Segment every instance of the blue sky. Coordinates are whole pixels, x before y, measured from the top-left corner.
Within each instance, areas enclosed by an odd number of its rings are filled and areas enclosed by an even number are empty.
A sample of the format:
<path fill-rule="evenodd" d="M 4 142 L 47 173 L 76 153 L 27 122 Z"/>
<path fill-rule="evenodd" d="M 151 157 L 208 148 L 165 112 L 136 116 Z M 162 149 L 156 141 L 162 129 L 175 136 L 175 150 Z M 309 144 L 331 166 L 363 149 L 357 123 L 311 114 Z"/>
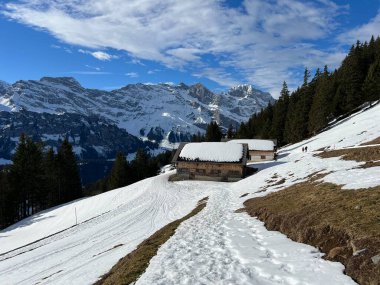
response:
<path fill-rule="evenodd" d="M 175 0 L 158 1 L 149 0 L 65 0 L 21 0 L 17 1 L 0 1 L 0 79 L 12 83 L 20 79 L 38 79 L 44 76 L 73 76 L 87 88 L 114 89 L 136 82 L 167 82 L 193 84 L 199 81 L 216 92 L 237 84 L 249 83 L 260 89 L 271 92 L 276 99 L 284 79 L 292 89 L 301 84 L 304 66 L 313 70 L 326 64 L 331 68 L 337 68 L 351 45 L 358 39 L 362 41 L 369 40 L 372 34 L 378 36 L 380 32 L 380 0 L 343 1 L 319 0 L 311 1 L 291 0 L 256 0 L 234 1 L 206 0 L 179 1 Z"/>

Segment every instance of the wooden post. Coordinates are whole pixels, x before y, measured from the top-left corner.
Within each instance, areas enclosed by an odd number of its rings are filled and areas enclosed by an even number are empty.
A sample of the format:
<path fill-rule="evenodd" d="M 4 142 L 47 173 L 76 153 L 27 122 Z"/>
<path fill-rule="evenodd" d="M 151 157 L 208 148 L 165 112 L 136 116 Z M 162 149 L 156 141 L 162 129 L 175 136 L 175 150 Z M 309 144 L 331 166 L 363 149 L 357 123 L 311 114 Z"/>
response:
<path fill-rule="evenodd" d="M 76 206 L 75 209 L 75 213 L 76 225 L 78 224 L 77 219 L 77 215 Z"/>

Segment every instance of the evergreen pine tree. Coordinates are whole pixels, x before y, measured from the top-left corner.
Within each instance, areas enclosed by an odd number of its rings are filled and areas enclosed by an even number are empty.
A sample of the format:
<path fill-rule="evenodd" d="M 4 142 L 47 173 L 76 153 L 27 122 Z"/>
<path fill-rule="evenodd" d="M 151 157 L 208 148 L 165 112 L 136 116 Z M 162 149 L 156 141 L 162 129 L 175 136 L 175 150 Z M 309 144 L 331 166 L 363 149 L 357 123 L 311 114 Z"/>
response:
<path fill-rule="evenodd" d="M 301 86 L 306 87 L 308 85 L 308 81 L 310 77 L 310 72 L 307 67 L 305 67 L 303 81 L 303 85 Z"/>
<path fill-rule="evenodd" d="M 122 152 L 118 152 L 112 169 L 108 180 L 108 190 L 110 190 L 122 187 L 127 185 L 128 181 L 128 170 L 129 166 L 127 161 L 123 153 Z"/>
<path fill-rule="evenodd" d="M 333 116 L 331 115 L 332 111 L 331 105 L 329 102 L 333 97 L 335 93 L 335 88 L 334 79 L 329 74 L 326 65 L 324 71 L 320 78 L 316 84 L 316 88 L 315 93 L 311 107 L 309 115 L 308 129 L 309 133 L 314 135 L 323 128 L 327 126 L 329 120 Z"/>
<path fill-rule="evenodd" d="M 232 124 L 230 124 L 227 131 L 227 138 L 229 139 L 233 139 L 235 136 L 234 128 L 233 128 Z"/>
<path fill-rule="evenodd" d="M 59 181 L 58 173 L 57 158 L 52 148 L 48 148 L 50 149 L 44 154 L 43 163 L 44 173 L 45 177 L 46 197 L 46 207 L 51 207 L 59 204 L 61 199 L 59 189 L 60 189 L 58 181 Z"/>
<path fill-rule="evenodd" d="M 133 160 L 131 164 L 132 180 L 131 182 L 135 182 L 146 178 L 151 176 L 151 171 L 149 163 L 150 156 L 148 154 L 144 149 L 140 148 L 139 148 L 136 153 L 135 159 Z"/>
<path fill-rule="evenodd" d="M 380 99 L 380 56 L 370 67 L 367 75 L 363 85 L 363 91 L 365 100 L 371 102 Z"/>
<path fill-rule="evenodd" d="M 13 191 L 9 182 L 9 173 L 7 169 L 2 169 L 4 170 L 0 170 L 0 229 L 4 228 L 12 224 L 17 221 L 18 216 L 17 209 L 17 198 L 15 195 L 15 191 Z"/>
<path fill-rule="evenodd" d="M 38 202 L 41 197 L 41 188 L 44 188 L 42 157 L 42 147 L 34 142 L 24 134 L 21 134 L 19 142 L 16 151 L 12 159 L 13 163 L 10 168 L 10 181 L 12 189 L 16 193 L 16 199 L 18 203 L 18 207 L 19 219 L 22 219 L 40 210 L 41 208 Z"/>
<path fill-rule="evenodd" d="M 237 138 L 242 139 L 247 139 L 251 137 L 249 137 L 247 125 L 243 122 L 240 124 L 240 126 L 237 133 Z"/>
<path fill-rule="evenodd" d="M 299 135 L 297 129 L 298 131 L 297 120 L 297 105 L 299 98 L 299 88 L 297 91 L 293 92 L 291 96 L 290 97 L 286 119 L 284 131 L 284 140 L 289 143 L 293 143 L 298 141 L 300 136 Z"/>
<path fill-rule="evenodd" d="M 284 80 L 280 96 L 273 109 L 273 116 L 271 134 L 270 136 L 273 138 L 276 138 L 279 146 L 284 144 L 285 143 L 283 135 L 284 135 L 284 131 L 287 112 L 287 110 L 289 102 L 289 91 L 286 83 Z"/>
<path fill-rule="evenodd" d="M 206 133 L 205 136 L 205 140 L 208 142 L 220 142 L 220 141 L 222 137 L 222 133 L 220 130 L 219 125 L 215 122 L 211 121 L 211 122 L 207 127 Z"/>
<path fill-rule="evenodd" d="M 75 156 L 72 149 L 71 145 L 66 138 L 62 143 L 57 155 L 58 182 L 59 194 L 60 199 L 60 203 L 64 203 L 82 197 L 81 181 L 80 179 L 79 172 Z"/>

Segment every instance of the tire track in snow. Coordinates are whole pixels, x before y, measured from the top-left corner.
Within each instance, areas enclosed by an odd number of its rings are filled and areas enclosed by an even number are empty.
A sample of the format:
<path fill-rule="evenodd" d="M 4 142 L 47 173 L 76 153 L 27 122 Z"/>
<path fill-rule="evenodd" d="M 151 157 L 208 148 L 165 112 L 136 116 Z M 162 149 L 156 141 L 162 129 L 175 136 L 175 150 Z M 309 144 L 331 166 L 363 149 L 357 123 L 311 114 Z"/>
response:
<path fill-rule="evenodd" d="M 122 257 L 134 249 L 139 243 L 161 227 L 174 220 L 185 216 L 196 204 L 198 200 L 204 196 L 204 191 L 188 191 L 188 186 L 167 182 L 167 175 L 162 175 L 128 187 L 115 195 L 112 201 L 118 206 L 107 213 L 59 234 L 41 241 L 39 247 L 18 256 L 14 254 L 9 259 L 0 261 L 0 284 L 34 284 L 40 282 L 46 284 L 52 283 L 57 284 L 91 284 L 101 275 L 106 272 Z M 118 244 L 125 244 L 106 252 L 106 250 Z M 130 191 L 132 195 L 130 199 L 126 198 Z M 117 200 L 124 198 L 125 202 L 121 203 Z M 140 191 L 136 195 L 133 191 Z"/>

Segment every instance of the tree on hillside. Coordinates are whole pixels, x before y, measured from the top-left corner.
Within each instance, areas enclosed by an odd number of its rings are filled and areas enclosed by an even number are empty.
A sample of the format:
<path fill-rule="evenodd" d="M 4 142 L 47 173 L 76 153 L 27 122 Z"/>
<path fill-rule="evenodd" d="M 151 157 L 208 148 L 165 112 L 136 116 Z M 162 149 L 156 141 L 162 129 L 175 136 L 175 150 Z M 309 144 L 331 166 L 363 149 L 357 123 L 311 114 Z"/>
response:
<path fill-rule="evenodd" d="M 0 229 L 4 228 L 12 224 L 17 220 L 18 216 L 17 209 L 18 209 L 17 200 L 16 192 L 12 190 L 9 180 L 9 172 L 6 168 L 0 171 Z"/>
<path fill-rule="evenodd" d="M 371 64 L 367 75 L 363 85 L 363 92 L 365 96 L 366 101 L 374 101 L 380 99 L 380 56 L 379 56 L 374 63 Z"/>
<path fill-rule="evenodd" d="M 108 180 L 108 190 L 110 190 L 122 187 L 127 185 L 128 183 L 128 179 L 129 165 L 127 160 L 122 152 L 118 152 Z"/>
<path fill-rule="evenodd" d="M 211 121 L 206 130 L 205 139 L 208 142 L 220 142 L 220 141 L 222 137 L 222 133 L 220 129 L 218 124 L 215 122 Z"/>
<path fill-rule="evenodd" d="M 284 80 L 280 96 L 273 109 L 273 116 L 271 130 L 271 137 L 277 139 L 278 145 L 283 145 L 284 143 L 284 136 L 283 138 L 284 131 L 287 112 L 288 107 L 289 103 L 289 92 L 288 87 L 285 81 Z"/>
<path fill-rule="evenodd" d="M 19 219 L 22 219 L 40 210 L 41 210 L 40 204 L 40 200 L 43 199 L 43 188 L 44 182 L 42 157 L 43 159 L 42 146 L 34 142 L 23 133 L 20 137 L 18 146 L 12 159 L 13 163 L 10 168 L 9 176 L 12 189 L 15 193 L 15 198 L 18 203 L 18 207 Z"/>
<path fill-rule="evenodd" d="M 46 194 L 46 198 L 44 204 L 45 208 L 58 205 L 61 199 L 60 195 L 59 186 L 58 167 L 57 158 L 52 148 L 48 148 L 50 149 L 44 154 L 43 161 L 44 175 Z"/>
<path fill-rule="evenodd" d="M 227 131 L 227 137 L 228 139 L 232 139 L 234 138 L 236 134 L 235 135 L 235 131 L 232 124 L 230 124 Z"/>
<path fill-rule="evenodd" d="M 58 188 L 60 200 L 60 203 L 64 203 L 82 197 L 81 181 L 75 155 L 71 146 L 66 137 L 58 151 L 57 158 L 58 184 Z"/>
<path fill-rule="evenodd" d="M 136 153 L 135 159 L 131 162 L 132 180 L 131 182 L 135 182 L 152 176 L 152 166 L 150 163 L 150 156 L 144 149 L 140 148 L 139 148 Z"/>
<path fill-rule="evenodd" d="M 205 136 L 199 132 L 197 134 L 193 134 L 191 138 L 191 142 L 201 142 L 205 141 Z"/>
<path fill-rule="evenodd" d="M 315 95 L 314 96 L 309 115 L 308 130 L 310 134 L 315 135 L 319 131 L 324 128 L 332 117 L 332 110 L 331 106 L 330 101 L 333 97 L 336 89 L 335 77 L 330 76 L 326 65 L 324 71 L 316 83 Z"/>
<path fill-rule="evenodd" d="M 366 73 L 362 57 L 363 52 L 363 48 L 359 41 L 356 46 L 352 46 L 352 47 L 348 55 L 344 60 L 341 68 L 339 71 L 339 77 L 340 81 L 341 93 L 336 94 L 343 97 L 338 101 L 342 102 L 342 111 L 347 112 L 357 106 L 361 104 L 362 90 L 362 82 L 364 81 Z"/>
<path fill-rule="evenodd" d="M 293 92 L 291 97 L 290 97 L 286 119 L 284 131 L 284 139 L 287 143 L 291 143 L 296 142 L 299 138 L 298 132 L 294 131 L 297 129 L 297 113 L 296 115 L 297 107 L 297 103 L 299 99 L 299 94 L 298 90 L 294 92 Z"/>
<path fill-rule="evenodd" d="M 250 138 L 250 134 L 246 123 L 242 122 L 240 125 L 240 126 L 237 132 L 237 138 L 239 139 Z"/>
<path fill-rule="evenodd" d="M 307 67 L 305 67 L 303 80 L 303 84 L 302 87 L 306 87 L 308 84 L 308 83 L 310 76 L 310 72 Z"/>

